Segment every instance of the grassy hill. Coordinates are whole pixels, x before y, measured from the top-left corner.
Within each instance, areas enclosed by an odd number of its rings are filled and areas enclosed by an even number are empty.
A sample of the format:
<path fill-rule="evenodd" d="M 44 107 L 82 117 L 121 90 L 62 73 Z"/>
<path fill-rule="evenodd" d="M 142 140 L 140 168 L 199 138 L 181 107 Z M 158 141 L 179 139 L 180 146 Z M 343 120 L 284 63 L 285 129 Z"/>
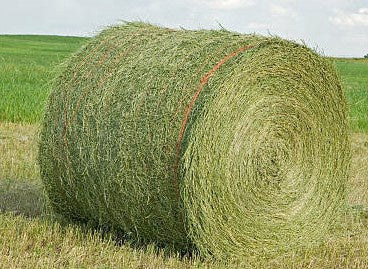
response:
<path fill-rule="evenodd" d="M 347 200 L 348 206 L 341 211 L 338 225 L 331 230 L 327 240 L 316 246 L 311 246 L 278 257 L 271 261 L 263 261 L 255 257 L 242 261 L 231 261 L 225 263 L 201 259 L 197 257 L 184 257 L 152 245 L 139 247 L 116 240 L 114 233 L 98 231 L 85 226 L 66 223 L 48 214 L 45 198 L 42 189 L 37 161 L 37 149 L 39 124 L 50 88 L 54 68 L 73 52 L 82 46 L 89 39 L 77 37 L 39 36 L 8 36 L 0 36 L 0 268 L 57 268 L 61 267 L 82 268 L 224 268 L 234 267 L 239 268 L 368 268 L 368 173 L 368 60 L 360 59 L 332 59 L 341 77 L 349 104 L 352 135 L 353 160 Z"/>

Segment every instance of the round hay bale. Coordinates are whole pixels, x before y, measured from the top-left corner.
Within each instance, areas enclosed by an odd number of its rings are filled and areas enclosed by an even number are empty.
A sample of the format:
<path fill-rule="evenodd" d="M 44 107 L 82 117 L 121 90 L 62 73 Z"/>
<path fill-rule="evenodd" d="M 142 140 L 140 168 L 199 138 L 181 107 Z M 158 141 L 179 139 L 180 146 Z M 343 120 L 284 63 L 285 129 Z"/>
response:
<path fill-rule="evenodd" d="M 335 71 L 331 64 L 305 46 L 278 38 L 239 34 L 226 31 L 205 31 L 173 30 L 140 23 L 128 23 L 104 30 L 65 63 L 63 70 L 55 81 L 44 120 L 40 146 L 40 161 L 42 177 L 50 202 L 55 212 L 71 219 L 87 221 L 122 230 L 128 238 L 145 243 L 151 242 L 184 250 L 197 249 L 201 254 L 222 258 L 250 255 L 269 255 L 314 242 L 323 237 L 344 200 L 350 154 L 347 132 L 346 102 Z"/>

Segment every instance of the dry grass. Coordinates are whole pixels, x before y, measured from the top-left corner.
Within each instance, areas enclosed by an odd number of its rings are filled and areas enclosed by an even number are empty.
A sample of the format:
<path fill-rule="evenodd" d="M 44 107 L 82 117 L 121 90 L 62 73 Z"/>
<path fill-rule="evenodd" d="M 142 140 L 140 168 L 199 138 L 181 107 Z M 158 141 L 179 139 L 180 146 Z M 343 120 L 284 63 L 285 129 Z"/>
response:
<path fill-rule="evenodd" d="M 352 152 L 352 160 L 351 175 L 349 185 L 348 183 L 349 191 L 348 200 L 350 204 L 355 205 L 363 205 L 368 208 L 368 133 L 356 133 L 351 136 L 353 154 Z"/>
<path fill-rule="evenodd" d="M 40 177 L 39 168 L 36 161 L 38 152 L 37 140 L 38 136 L 38 125 L 4 123 L 0 122 L 0 150 L 1 154 L 0 159 L 0 180 L 23 180 L 30 181 L 39 180 Z"/>

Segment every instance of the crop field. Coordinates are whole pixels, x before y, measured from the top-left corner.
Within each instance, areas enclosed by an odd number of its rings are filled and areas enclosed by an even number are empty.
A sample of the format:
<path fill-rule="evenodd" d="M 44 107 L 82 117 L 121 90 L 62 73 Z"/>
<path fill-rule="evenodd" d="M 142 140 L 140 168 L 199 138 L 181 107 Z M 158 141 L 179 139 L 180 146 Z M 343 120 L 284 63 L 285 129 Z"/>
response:
<path fill-rule="evenodd" d="M 368 83 L 368 59 L 349 60 L 347 59 L 336 59 L 335 62 L 336 67 L 340 74 L 343 85 L 345 89 L 346 96 L 348 100 L 350 111 L 350 120 L 352 131 L 357 132 L 367 132 L 368 128 L 368 95 L 367 91 Z"/>
<path fill-rule="evenodd" d="M 222 262 L 211 260 L 205 260 L 195 255 L 185 255 L 151 245 L 139 246 L 120 240 L 115 232 L 93 229 L 85 224 L 78 225 L 69 223 L 51 214 L 42 188 L 37 160 L 38 140 L 41 120 L 47 97 L 50 91 L 50 82 L 57 67 L 65 58 L 84 44 L 88 38 L 47 36 L 0 36 L 0 268 L 58 268 L 62 267 L 85 268 L 274 268 L 368 268 L 368 240 L 368 59 L 332 59 L 339 73 L 349 105 L 349 117 L 352 147 L 352 161 L 346 209 L 342 207 L 337 225 L 331 229 L 328 238 L 319 245 L 297 249 L 291 253 L 283 254 L 272 260 L 264 261 L 256 257 L 251 257 L 247 260 Z"/>
<path fill-rule="evenodd" d="M 74 37 L 42 36 L 5 36 L 0 36 L 0 64 L 1 68 L 0 73 L 1 80 L 0 81 L 0 121 L 21 122 L 35 123 L 39 121 L 41 117 L 46 98 L 49 92 L 48 83 L 52 75 L 53 67 L 62 61 L 62 59 L 82 45 L 86 38 Z"/>

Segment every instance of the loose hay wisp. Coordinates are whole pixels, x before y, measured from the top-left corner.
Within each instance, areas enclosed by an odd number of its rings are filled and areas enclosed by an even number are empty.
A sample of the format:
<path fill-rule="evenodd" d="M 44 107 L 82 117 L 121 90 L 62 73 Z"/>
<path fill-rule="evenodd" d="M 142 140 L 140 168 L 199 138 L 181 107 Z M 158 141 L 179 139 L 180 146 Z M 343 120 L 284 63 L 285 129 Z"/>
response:
<path fill-rule="evenodd" d="M 221 258 L 251 255 L 269 255 L 315 241 L 323 236 L 344 200 L 350 152 L 347 136 L 346 105 L 342 90 L 333 67 L 324 59 L 304 46 L 277 38 L 238 34 L 226 31 L 205 31 L 173 30 L 140 23 L 127 23 L 103 31 L 70 59 L 55 82 L 46 113 L 40 143 L 40 162 L 43 181 L 52 206 L 56 212 L 69 218 L 94 222 L 123 230 L 128 237 L 135 240 L 173 246 L 179 249 L 197 249 L 202 254 Z"/>

